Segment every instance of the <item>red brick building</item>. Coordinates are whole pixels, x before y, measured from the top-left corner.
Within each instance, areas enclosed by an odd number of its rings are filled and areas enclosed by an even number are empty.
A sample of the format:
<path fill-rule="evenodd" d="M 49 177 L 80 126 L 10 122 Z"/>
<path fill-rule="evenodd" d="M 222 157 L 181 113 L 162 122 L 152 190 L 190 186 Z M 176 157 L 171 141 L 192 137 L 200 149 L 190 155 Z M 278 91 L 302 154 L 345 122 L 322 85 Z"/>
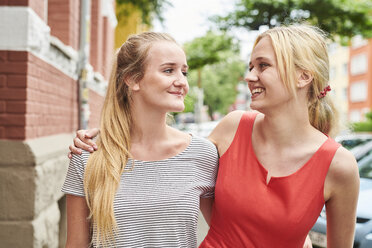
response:
<path fill-rule="evenodd" d="M 369 112 L 372 108 L 372 39 L 366 40 L 359 37 L 354 37 L 352 44 L 350 48 L 349 85 L 348 93 L 349 104 L 349 121 L 354 122 L 363 121 L 365 118 L 365 113 Z"/>
<path fill-rule="evenodd" d="M 114 43 L 114 30 L 116 23 L 113 0 L 0 0 L 0 200 L 0 247 L 64 247 L 65 223 L 65 201 L 60 189 L 68 166 L 67 148 L 79 126 L 80 117 L 91 127 L 97 127 L 101 108 L 111 65 Z M 81 84 L 81 69 L 84 69 L 84 84 Z M 85 16 L 82 15 L 84 6 L 89 6 Z M 82 64 L 83 54 L 89 60 Z M 88 29 L 83 33 L 82 22 Z M 91 45 L 84 49 L 81 44 Z"/>

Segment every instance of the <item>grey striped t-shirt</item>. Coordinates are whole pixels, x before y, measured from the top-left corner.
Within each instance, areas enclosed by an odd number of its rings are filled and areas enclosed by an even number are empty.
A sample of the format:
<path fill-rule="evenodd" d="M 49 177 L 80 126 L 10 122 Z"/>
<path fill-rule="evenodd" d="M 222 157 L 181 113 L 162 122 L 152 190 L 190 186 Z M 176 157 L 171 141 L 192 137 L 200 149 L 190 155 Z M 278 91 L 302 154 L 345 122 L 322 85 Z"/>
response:
<path fill-rule="evenodd" d="M 197 237 L 196 233 L 199 205 L 199 197 L 213 197 L 218 165 L 218 155 L 216 147 L 209 141 L 193 135 L 189 146 L 181 153 L 173 157 L 158 161 L 145 161 L 135 160 L 134 170 L 122 174 L 120 184 L 114 200 L 114 211 L 118 227 L 115 243 L 117 247 L 139 247 L 143 248 L 168 247 L 197 247 Z M 89 157 L 88 151 L 80 155 L 74 155 L 70 162 L 65 182 L 61 190 L 65 193 L 84 197 L 84 189 L 83 182 L 85 165 Z M 126 166 L 130 169 L 133 160 L 129 160 Z"/>

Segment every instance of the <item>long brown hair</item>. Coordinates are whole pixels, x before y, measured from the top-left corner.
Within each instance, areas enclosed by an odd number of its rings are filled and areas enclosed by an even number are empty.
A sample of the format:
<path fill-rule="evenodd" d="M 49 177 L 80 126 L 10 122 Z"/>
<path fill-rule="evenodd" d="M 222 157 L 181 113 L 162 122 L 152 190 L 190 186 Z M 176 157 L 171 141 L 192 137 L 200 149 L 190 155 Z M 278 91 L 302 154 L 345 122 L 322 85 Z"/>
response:
<path fill-rule="evenodd" d="M 89 208 L 90 212 L 89 218 L 92 222 L 93 232 L 92 242 L 98 247 L 114 246 L 114 237 L 117 226 L 114 214 L 114 209 L 113 205 L 116 191 L 120 182 L 121 175 L 125 172 L 125 166 L 130 156 L 130 148 L 131 144 L 130 131 L 133 124 L 131 114 L 131 104 L 130 89 L 126 81 L 130 79 L 137 82 L 143 78 L 146 66 L 148 51 L 155 42 L 164 41 L 175 42 L 173 38 L 166 34 L 153 32 L 146 32 L 144 33 L 130 36 L 116 54 L 101 115 L 100 124 L 100 134 L 98 138 L 97 143 L 99 149 L 90 156 L 85 169 L 84 186 L 87 204 Z"/>

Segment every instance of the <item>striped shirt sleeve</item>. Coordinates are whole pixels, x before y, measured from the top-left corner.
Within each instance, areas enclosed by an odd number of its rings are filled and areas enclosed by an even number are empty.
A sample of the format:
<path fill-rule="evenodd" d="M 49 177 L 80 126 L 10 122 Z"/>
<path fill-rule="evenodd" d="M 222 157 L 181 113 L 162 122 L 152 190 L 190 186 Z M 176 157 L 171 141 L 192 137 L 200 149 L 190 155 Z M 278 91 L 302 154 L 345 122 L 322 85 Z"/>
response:
<path fill-rule="evenodd" d="M 76 155 L 74 153 L 70 162 L 65 180 L 65 181 L 62 187 L 62 192 L 73 195 L 85 197 L 84 188 L 84 171 L 85 163 L 82 158 L 82 155 Z"/>

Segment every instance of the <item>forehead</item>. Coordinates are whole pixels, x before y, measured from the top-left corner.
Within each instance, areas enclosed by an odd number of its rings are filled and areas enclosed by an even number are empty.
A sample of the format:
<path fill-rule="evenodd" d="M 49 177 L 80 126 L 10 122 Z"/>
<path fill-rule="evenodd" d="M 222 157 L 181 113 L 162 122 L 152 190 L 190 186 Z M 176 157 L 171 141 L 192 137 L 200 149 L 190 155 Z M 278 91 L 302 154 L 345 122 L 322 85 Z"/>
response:
<path fill-rule="evenodd" d="M 147 60 L 149 64 L 149 66 L 153 65 L 156 66 L 163 63 L 168 62 L 179 64 L 187 64 L 186 59 L 185 53 L 184 52 L 179 45 L 173 42 L 167 41 L 158 41 L 153 44 L 150 48 L 148 52 L 148 55 Z"/>
<path fill-rule="evenodd" d="M 266 58 L 267 59 L 275 61 L 276 59 L 276 55 L 273 47 L 271 39 L 267 36 L 261 38 L 257 44 L 253 49 L 251 56 L 251 60 L 252 62 L 258 59 Z"/>

